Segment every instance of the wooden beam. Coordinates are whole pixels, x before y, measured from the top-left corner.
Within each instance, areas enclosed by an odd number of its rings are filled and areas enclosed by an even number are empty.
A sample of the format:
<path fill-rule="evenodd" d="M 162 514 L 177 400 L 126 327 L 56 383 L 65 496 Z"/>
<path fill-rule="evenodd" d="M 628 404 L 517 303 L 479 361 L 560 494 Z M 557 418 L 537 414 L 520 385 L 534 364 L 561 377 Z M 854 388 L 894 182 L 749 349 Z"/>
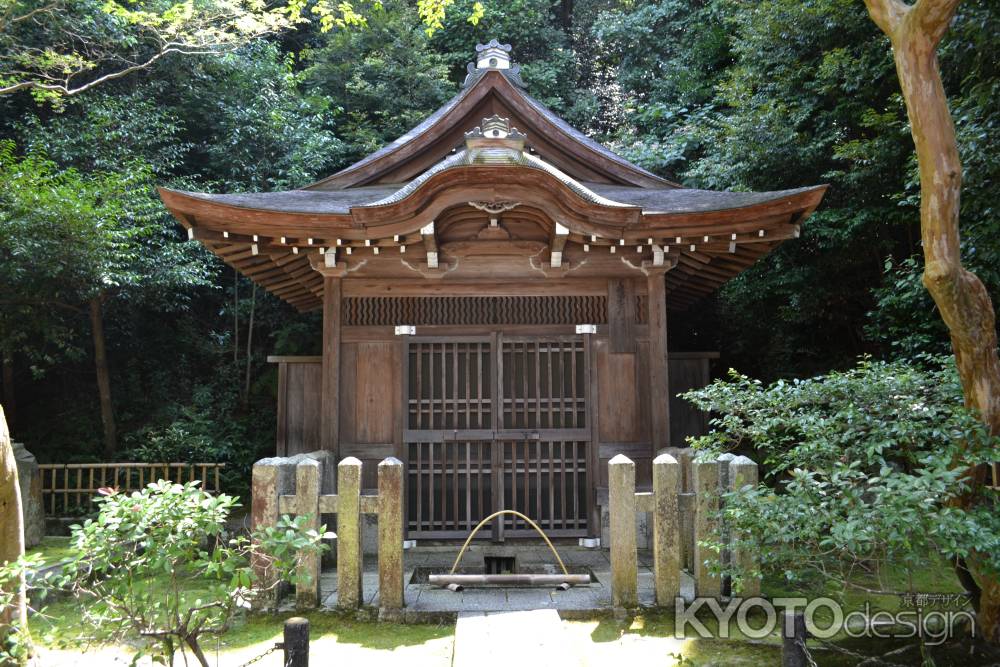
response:
<path fill-rule="evenodd" d="M 555 227 L 555 232 L 552 240 L 550 252 L 550 262 L 552 268 L 561 268 L 563 251 L 570 233 L 566 227 L 556 222 Z"/>
<path fill-rule="evenodd" d="M 426 251 L 427 268 L 438 268 L 438 253 L 437 244 L 435 236 L 435 226 L 433 221 L 421 229 L 421 235 L 423 239 Z"/>
<path fill-rule="evenodd" d="M 655 244 L 651 246 L 652 254 L 652 263 L 654 267 L 660 267 L 664 265 L 664 249 L 659 246 Z"/>
<path fill-rule="evenodd" d="M 649 357 L 649 386 L 651 426 L 650 430 L 654 454 L 663 448 L 670 446 L 669 400 L 667 326 L 667 300 L 664 274 L 658 271 L 649 273 L 647 280 L 647 294 Z"/>
<path fill-rule="evenodd" d="M 334 277 L 324 277 L 323 304 L 322 386 L 321 423 L 320 441 L 323 449 L 332 452 L 335 460 L 339 460 L 339 415 L 341 336 L 341 320 L 342 280 Z"/>
<path fill-rule="evenodd" d="M 635 353 L 635 333 L 634 328 L 636 317 L 636 303 L 634 281 L 630 279 L 610 279 L 608 283 L 608 290 L 607 301 L 610 353 Z"/>

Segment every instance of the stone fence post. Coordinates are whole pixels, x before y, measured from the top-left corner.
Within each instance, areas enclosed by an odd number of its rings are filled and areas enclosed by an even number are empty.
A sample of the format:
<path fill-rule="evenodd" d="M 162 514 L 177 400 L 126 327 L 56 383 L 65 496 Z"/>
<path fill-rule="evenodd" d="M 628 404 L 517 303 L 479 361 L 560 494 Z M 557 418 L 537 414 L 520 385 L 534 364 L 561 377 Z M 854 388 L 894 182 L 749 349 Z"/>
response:
<path fill-rule="evenodd" d="M 315 459 L 308 458 L 298 462 L 296 466 L 296 514 L 307 517 L 306 527 L 316 530 L 320 528 L 320 518 L 319 503 L 321 462 Z M 308 554 L 300 553 L 298 557 L 298 577 L 300 581 L 296 587 L 296 603 L 299 608 L 308 609 L 318 606 L 321 568 L 321 554 Z"/>
<path fill-rule="evenodd" d="M 402 609 L 404 605 L 403 558 L 403 519 L 402 515 L 403 495 L 403 464 L 398 458 L 388 457 L 378 464 L 378 547 L 380 606 L 382 612 Z"/>
<path fill-rule="evenodd" d="M 701 545 L 702 540 L 719 540 L 717 521 L 712 517 L 719 507 L 719 464 L 716 460 L 696 459 L 692 462 L 692 479 L 695 495 L 694 541 L 694 566 L 695 594 L 701 597 L 720 597 L 722 592 L 722 579 L 710 572 L 711 568 L 720 564 L 720 554 L 712 549 Z"/>
<path fill-rule="evenodd" d="M 747 486 L 756 487 L 758 483 L 758 468 L 756 463 L 747 457 L 739 456 L 732 459 L 729 463 L 731 489 L 737 490 Z M 755 569 L 757 559 L 753 553 L 745 549 L 735 549 L 732 554 L 733 563 L 744 573 Z M 744 576 L 739 593 L 741 597 L 747 598 L 760 596 L 761 584 L 759 577 L 748 577 Z M 739 540 L 742 536 L 738 533 L 731 535 L 735 540 Z"/>
<path fill-rule="evenodd" d="M 681 473 L 680 466 L 675 458 L 668 454 L 661 454 L 653 460 L 653 556 L 656 605 L 664 607 L 671 605 L 676 597 L 680 595 L 681 537 L 678 502 L 678 497 L 681 487 Z"/>
<path fill-rule="evenodd" d="M 636 507 L 635 484 L 636 471 L 634 462 L 622 454 L 618 454 L 609 461 L 609 489 L 611 579 L 612 606 L 616 608 L 634 608 L 638 606 L 637 582 L 638 578 L 636 544 Z"/>
<path fill-rule="evenodd" d="M 354 457 L 345 457 L 338 466 L 337 521 L 337 553 L 338 607 L 345 609 L 356 609 L 363 600 L 362 567 L 362 549 L 360 527 L 361 514 L 360 509 L 361 502 L 360 495 L 362 462 Z"/>
<path fill-rule="evenodd" d="M 275 526 L 280 516 L 280 496 L 289 493 L 294 480 L 294 467 L 289 465 L 288 459 L 274 457 L 262 459 L 252 466 L 251 530 Z M 255 608 L 268 608 L 274 606 L 281 592 L 277 574 L 272 567 L 270 557 L 255 550 L 251 556 L 251 565 L 258 583 L 264 593 L 254 601 Z"/>

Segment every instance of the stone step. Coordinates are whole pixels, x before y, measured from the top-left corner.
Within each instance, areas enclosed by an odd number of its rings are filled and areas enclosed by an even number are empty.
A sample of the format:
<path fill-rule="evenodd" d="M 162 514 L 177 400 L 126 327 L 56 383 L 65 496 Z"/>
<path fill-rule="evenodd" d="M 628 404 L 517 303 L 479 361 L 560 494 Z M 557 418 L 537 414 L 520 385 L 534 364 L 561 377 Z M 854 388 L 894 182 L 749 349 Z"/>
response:
<path fill-rule="evenodd" d="M 463 612 L 458 615 L 454 644 L 453 667 L 525 667 L 557 665 L 581 665 L 579 654 L 572 645 L 570 639 L 556 610 L 552 609 L 521 611 Z"/>

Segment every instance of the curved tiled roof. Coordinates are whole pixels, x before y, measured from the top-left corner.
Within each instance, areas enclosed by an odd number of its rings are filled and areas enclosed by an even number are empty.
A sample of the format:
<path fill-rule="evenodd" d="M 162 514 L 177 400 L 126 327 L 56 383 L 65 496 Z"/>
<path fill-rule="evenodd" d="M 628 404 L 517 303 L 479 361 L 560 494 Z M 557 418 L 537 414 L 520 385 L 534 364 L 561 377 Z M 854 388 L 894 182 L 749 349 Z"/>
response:
<path fill-rule="evenodd" d="M 525 91 L 519 75 L 519 69 L 515 68 L 508 70 L 487 70 L 473 69 L 460 92 L 416 126 L 393 141 L 358 161 L 328 177 L 309 185 L 305 189 L 322 189 L 343 176 L 360 170 L 388 156 L 427 133 L 474 91 L 487 72 L 494 71 L 500 73 L 527 105 L 572 141 L 607 160 L 638 174 L 652 182 L 657 182 L 669 187 L 680 187 L 675 184 L 627 160 L 572 126 L 550 109 Z"/>
<path fill-rule="evenodd" d="M 608 258 L 621 244 L 633 244 L 632 262 L 654 261 L 654 250 L 676 261 L 665 277 L 670 307 L 687 307 L 751 265 L 783 241 L 798 236 L 800 223 L 819 205 L 825 186 L 762 192 L 729 192 L 682 188 L 628 161 L 570 125 L 525 91 L 515 64 L 509 69 L 471 69 L 462 90 L 409 132 L 336 174 L 304 188 L 282 192 L 214 194 L 160 190 L 161 197 L 188 232 L 226 262 L 302 311 L 321 305 L 324 278 L 316 268 L 325 247 L 344 245 L 356 268 L 379 278 L 393 275 L 385 247 L 399 245 L 410 265 L 426 251 L 427 237 L 414 233 L 440 213 L 471 198 L 525 205 L 524 217 L 543 215 L 570 230 L 560 255 L 578 258 L 594 249 L 611 246 L 602 257 Z M 507 124 L 505 133 L 470 132 L 472 114 L 481 112 Z M 501 115 L 513 118 L 536 142 L 532 150 L 524 150 L 524 138 Z M 609 270 L 607 261 L 598 259 L 576 276 Z M 453 150 L 462 131 L 468 140 L 459 150 Z"/>
<path fill-rule="evenodd" d="M 634 205 L 626 202 L 620 202 L 609 199 L 584 186 L 556 168 L 537 157 L 520 150 L 504 147 L 473 147 L 462 150 L 440 162 L 403 187 L 385 198 L 362 206 L 369 207 L 388 205 L 401 201 L 417 191 L 421 185 L 436 175 L 451 169 L 457 169 L 468 166 L 478 166 L 483 165 L 524 167 L 543 171 L 551 175 L 568 187 L 575 193 L 588 201 L 604 206 L 615 207 L 629 207 Z"/>
<path fill-rule="evenodd" d="M 553 174 L 586 199 L 606 206 L 633 206 L 641 208 L 644 214 L 705 213 L 735 209 L 779 200 L 816 189 L 811 187 L 775 191 L 755 192 L 716 191 L 680 188 L 643 188 L 574 181 L 535 156 L 525 154 L 522 162 L 509 162 L 513 166 L 537 168 Z M 384 205 L 400 201 L 413 192 L 421 183 L 440 171 L 472 164 L 463 151 L 451 156 L 409 183 L 369 186 L 330 191 L 314 190 L 297 190 L 261 193 L 215 194 L 187 192 L 183 194 L 202 200 L 243 208 L 264 211 L 317 214 L 349 214 L 352 207 L 368 207 Z"/>

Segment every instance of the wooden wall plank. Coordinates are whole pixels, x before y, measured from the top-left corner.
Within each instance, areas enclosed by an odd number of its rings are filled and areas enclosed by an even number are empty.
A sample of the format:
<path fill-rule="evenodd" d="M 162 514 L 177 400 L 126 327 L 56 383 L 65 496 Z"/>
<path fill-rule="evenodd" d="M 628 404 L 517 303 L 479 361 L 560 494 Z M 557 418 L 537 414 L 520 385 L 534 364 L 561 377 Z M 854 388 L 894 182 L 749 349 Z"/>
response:
<path fill-rule="evenodd" d="M 636 304 L 634 280 L 628 279 L 613 279 L 608 281 L 607 304 L 607 320 L 609 328 L 610 346 L 611 353 L 618 354 L 631 353 L 635 351 L 635 338 Z"/>
<path fill-rule="evenodd" d="M 355 366 L 354 387 L 345 387 L 345 390 L 355 392 L 355 441 L 359 443 L 388 443 L 393 441 L 395 413 L 398 407 L 396 403 L 397 388 L 400 380 L 395 351 L 398 346 L 395 342 L 366 342 L 356 344 L 357 350 Z"/>
<path fill-rule="evenodd" d="M 282 363 L 280 367 L 279 389 L 278 402 L 279 407 L 277 452 L 279 456 L 288 456 L 321 449 L 320 426 L 321 398 L 321 363 L 300 363 L 288 364 Z"/>
<path fill-rule="evenodd" d="M 685 440 L 687 436 L 701 435 L 707 432 L 707 415 L 683 399 L 678 397 L 677 394 L 706 386 L 710 381 L 709 358 L 672 358 L 669 363 L 670 383 L 670 429 L 672 445 L 676 447 L 686 446 Z"/>
<path fill-rule="evenodd" d="M 610 345 L 607 340 L 599 340 L 594 342 L 597 349 L 598 398 L 597 404 L 598 416 L 598 430 L 600 442 L 636 442 L 639 438 L 637 388 L 637 373 L 636 354 L 614 354 L 609 351 Z"/>

